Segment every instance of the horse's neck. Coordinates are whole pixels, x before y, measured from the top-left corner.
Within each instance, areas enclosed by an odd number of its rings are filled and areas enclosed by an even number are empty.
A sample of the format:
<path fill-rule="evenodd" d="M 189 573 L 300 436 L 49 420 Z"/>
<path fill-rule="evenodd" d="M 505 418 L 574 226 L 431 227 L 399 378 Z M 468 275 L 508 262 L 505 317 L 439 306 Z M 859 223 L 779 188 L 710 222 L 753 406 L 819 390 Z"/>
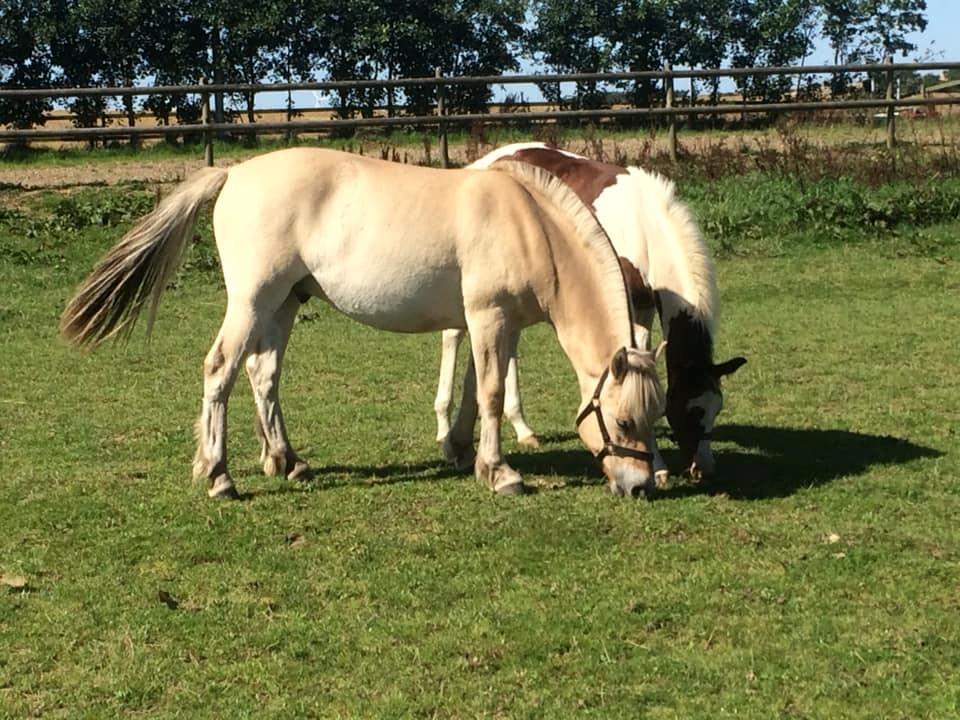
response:
<path fill-rule="evenodd" d="M 594 263 L 588 257 L 576 258 L 578 248 L 554 248 L 555 265 L 558 269 L 555 286 L 556 290 L 546 308 L 560 344 L 576 372 L 583 399 L 593 393 L 597 381 L 618 348 L 632 346 L 629 321 L 624 322 L 620 312 L 604 300 L 607 290 L 604 285 L 611 279 L 603 277 Z"/>
<path fill-rule="evenodd" d="M 636 262 L 657 294 L 661 325 L 667 344 L 668 362 L 682 354 L 693 362 L 707 361 L 711 358 L 715 322 L 717 295 L 714 267 L 697 228 L 686 207 L 672 197 L 672 187 L 666 181 L 632 169 L 630 182 L 617 186 L 622 195 L 617 204 L 632 209 L 635 216 L 621 225 L 617 245 L 620 252 Z"/>
<path fill-rule="evenodd" d="M 709 366 L 713 361 L 713 334 L 712 327 L 701 315 L 696 308 L 680 296 L 668 289 L 658 290 L 658 305 L 664 338 L 667 342 L 667 367 L 674 367 L 686 365 L 701 366 Z"/>
<path fill-rule="evenodd" d="M 594 215 L 572 189 L 555 176 L 541 168 L 521 162 L 501 161 L 498 166 L 518 180 L 539 199 L 537 206 L 543 232 L 540 236 L 543 247 L 539 247 L 531 254 L 539 260 L 539 270 L 536 274 L 540 303 L 556 330 L 559 341 L 577 373 L 582 395 L 593 390 L 593 386 L 619 347 L 632 347 L 632 321 L 625 283 L 618 259 L 608 237 Z"/>

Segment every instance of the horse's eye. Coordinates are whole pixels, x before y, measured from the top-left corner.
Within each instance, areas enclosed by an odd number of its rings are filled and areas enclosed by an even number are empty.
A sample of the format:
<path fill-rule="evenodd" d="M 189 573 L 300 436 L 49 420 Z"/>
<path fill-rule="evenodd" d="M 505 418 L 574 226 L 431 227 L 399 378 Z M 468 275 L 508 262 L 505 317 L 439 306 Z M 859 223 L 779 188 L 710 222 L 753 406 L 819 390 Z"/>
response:
<path fill-rule="evenodd" d="M 618 428 L 621 432 L 626 433 L 630 432 L 633 426 L 633 422 L 630 420 L 619 420 L 618 418 L 617 423 Z"/>

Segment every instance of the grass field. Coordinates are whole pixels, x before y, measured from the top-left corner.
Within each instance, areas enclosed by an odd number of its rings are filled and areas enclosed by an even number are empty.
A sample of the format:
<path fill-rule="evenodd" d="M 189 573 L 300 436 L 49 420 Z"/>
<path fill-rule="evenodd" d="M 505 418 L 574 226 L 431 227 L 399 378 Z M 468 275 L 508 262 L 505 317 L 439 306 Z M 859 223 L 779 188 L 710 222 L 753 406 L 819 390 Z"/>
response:
<path fill-rule="evenodd" d="M 779 180 L 747 179 L 735 213 L 736 182 L 686 187 L 717 254 L 724 316 L 717 357 L 745 354 L 750 362 L 726 383 L 727 405 L 714 441 L 721 476 L 709 487 L 681 481 L 653 502 L 624 501 L 604 493 L 596 466 L 571 430 L 578 400 L 574 377 L 548 327 L 535 327 L 523 337 L 521 371 L 528 418 L 547 441 L 539 451 L 523 451 L 506 442 L 511 461 L 539 491 L 521 498 L 499 498 L 444 465 L 434 444 L 432 402 L 439 352 L 437 336 L 385 336 L 350 322 L 318 303 L 305 306 L 287 357 L 283 395 L 292 439 L 318 472 L 301 485 L 259 475 L 250 391 L 239 383 L 230 408 L 232 468 L 245 502 L 215 503 L 189 477 L 202 360 L 220 320 L 225 299 L 208 245 L 196 245 L 175 288 L 166 295 L 153 338 L 85 355 L 62 346 L 55 329 L 64 301 L 95 259 L 153 199 L 135 186 L 72 195 L 0 193 L 0 717 L 332 718 L 336 717 L 857 718 L 960 718 L 960 541 L 957 475 L 960 222 L 942 216 L 918 226 L 822 217 L 806 197 L 788 223 L 768 211 Z M 676 458 L 664 436 L 666 461 Z"/>

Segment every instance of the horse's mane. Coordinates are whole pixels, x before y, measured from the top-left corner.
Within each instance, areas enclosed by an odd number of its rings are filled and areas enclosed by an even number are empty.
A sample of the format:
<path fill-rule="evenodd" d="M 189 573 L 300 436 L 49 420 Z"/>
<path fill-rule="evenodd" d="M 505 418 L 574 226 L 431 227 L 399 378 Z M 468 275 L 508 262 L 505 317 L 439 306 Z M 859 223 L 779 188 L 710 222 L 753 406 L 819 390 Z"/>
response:
<path fill-rule="evenodd" d="M 656 368 L 656 354 L 647 351 L 631 350 L 628 353 L 628 361 L 631 367 L 639 372 L 635 374 L 627 373 L 622 380 L 621 404 L 617 411 L 618 417 L 629 416 L 642 432 L 652 431 L 654 422 L 663 415 L 664 409 L 665 397 Z"/>
<path fill-rule="evenodd" d="M 718 295 L 714 264 L 698 227 L 688 207 L 676 198 L 674 182 L 655 172 L 651 172 L 631 165 L 627 170 L 639 204 L 662 209 L 669 224 L 675 243 L 657 241 L 657 248 L 670 253 L 673 267 L 687 275 L 681 279 L 682 285 L 677 293 L 693 310 L 694 318 L 705 326 L 714 336 L 718 319 Z M 661 233 L 660 228 L 644 227 L 647 238 L 654 238 Z M 653 212 L 645 212 L 641 210 L 637 216 L 646 220 L 657 215 Z M 657 277 L 655 285 L 660 286 L 661 280 Z"/>
<path fill-rule="evenodd" d="M 611 313 L 614 326 L 620 329 L 626 338 L 632 338 L 632 317 L 627 295 L 626 287 L 619 261 L 610 239 L 594 215 L 569 186 L 548 171 L 525 162 L 509 160 L 498 160 L 491 165 L 491 169 L 504 171 L 522 183 L 532 186 L 545 195 L 573 224 L 577 238 L 581 240 L 584 248 L 592 259 L 598 271 L 604 304 Z"/>

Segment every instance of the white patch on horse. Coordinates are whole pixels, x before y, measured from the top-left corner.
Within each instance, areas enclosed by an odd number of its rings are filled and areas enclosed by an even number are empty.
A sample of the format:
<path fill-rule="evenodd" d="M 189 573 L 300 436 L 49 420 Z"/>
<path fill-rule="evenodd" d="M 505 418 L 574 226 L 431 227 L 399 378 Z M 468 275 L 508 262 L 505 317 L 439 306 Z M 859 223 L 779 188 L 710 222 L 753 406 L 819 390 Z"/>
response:
<path fill-rule="evenodd" d="M 696 408 L 702 409 L 704 420 L 709 419 L 709 426 L 704 425 L 705 432 L 712 432 L 714 421 L 721 410 L 723 405 L 722 396 L 712 391 L 707 391 L 699 396 L 688 401 L 686 405 L 686 409 L 687 413 Z"/>

